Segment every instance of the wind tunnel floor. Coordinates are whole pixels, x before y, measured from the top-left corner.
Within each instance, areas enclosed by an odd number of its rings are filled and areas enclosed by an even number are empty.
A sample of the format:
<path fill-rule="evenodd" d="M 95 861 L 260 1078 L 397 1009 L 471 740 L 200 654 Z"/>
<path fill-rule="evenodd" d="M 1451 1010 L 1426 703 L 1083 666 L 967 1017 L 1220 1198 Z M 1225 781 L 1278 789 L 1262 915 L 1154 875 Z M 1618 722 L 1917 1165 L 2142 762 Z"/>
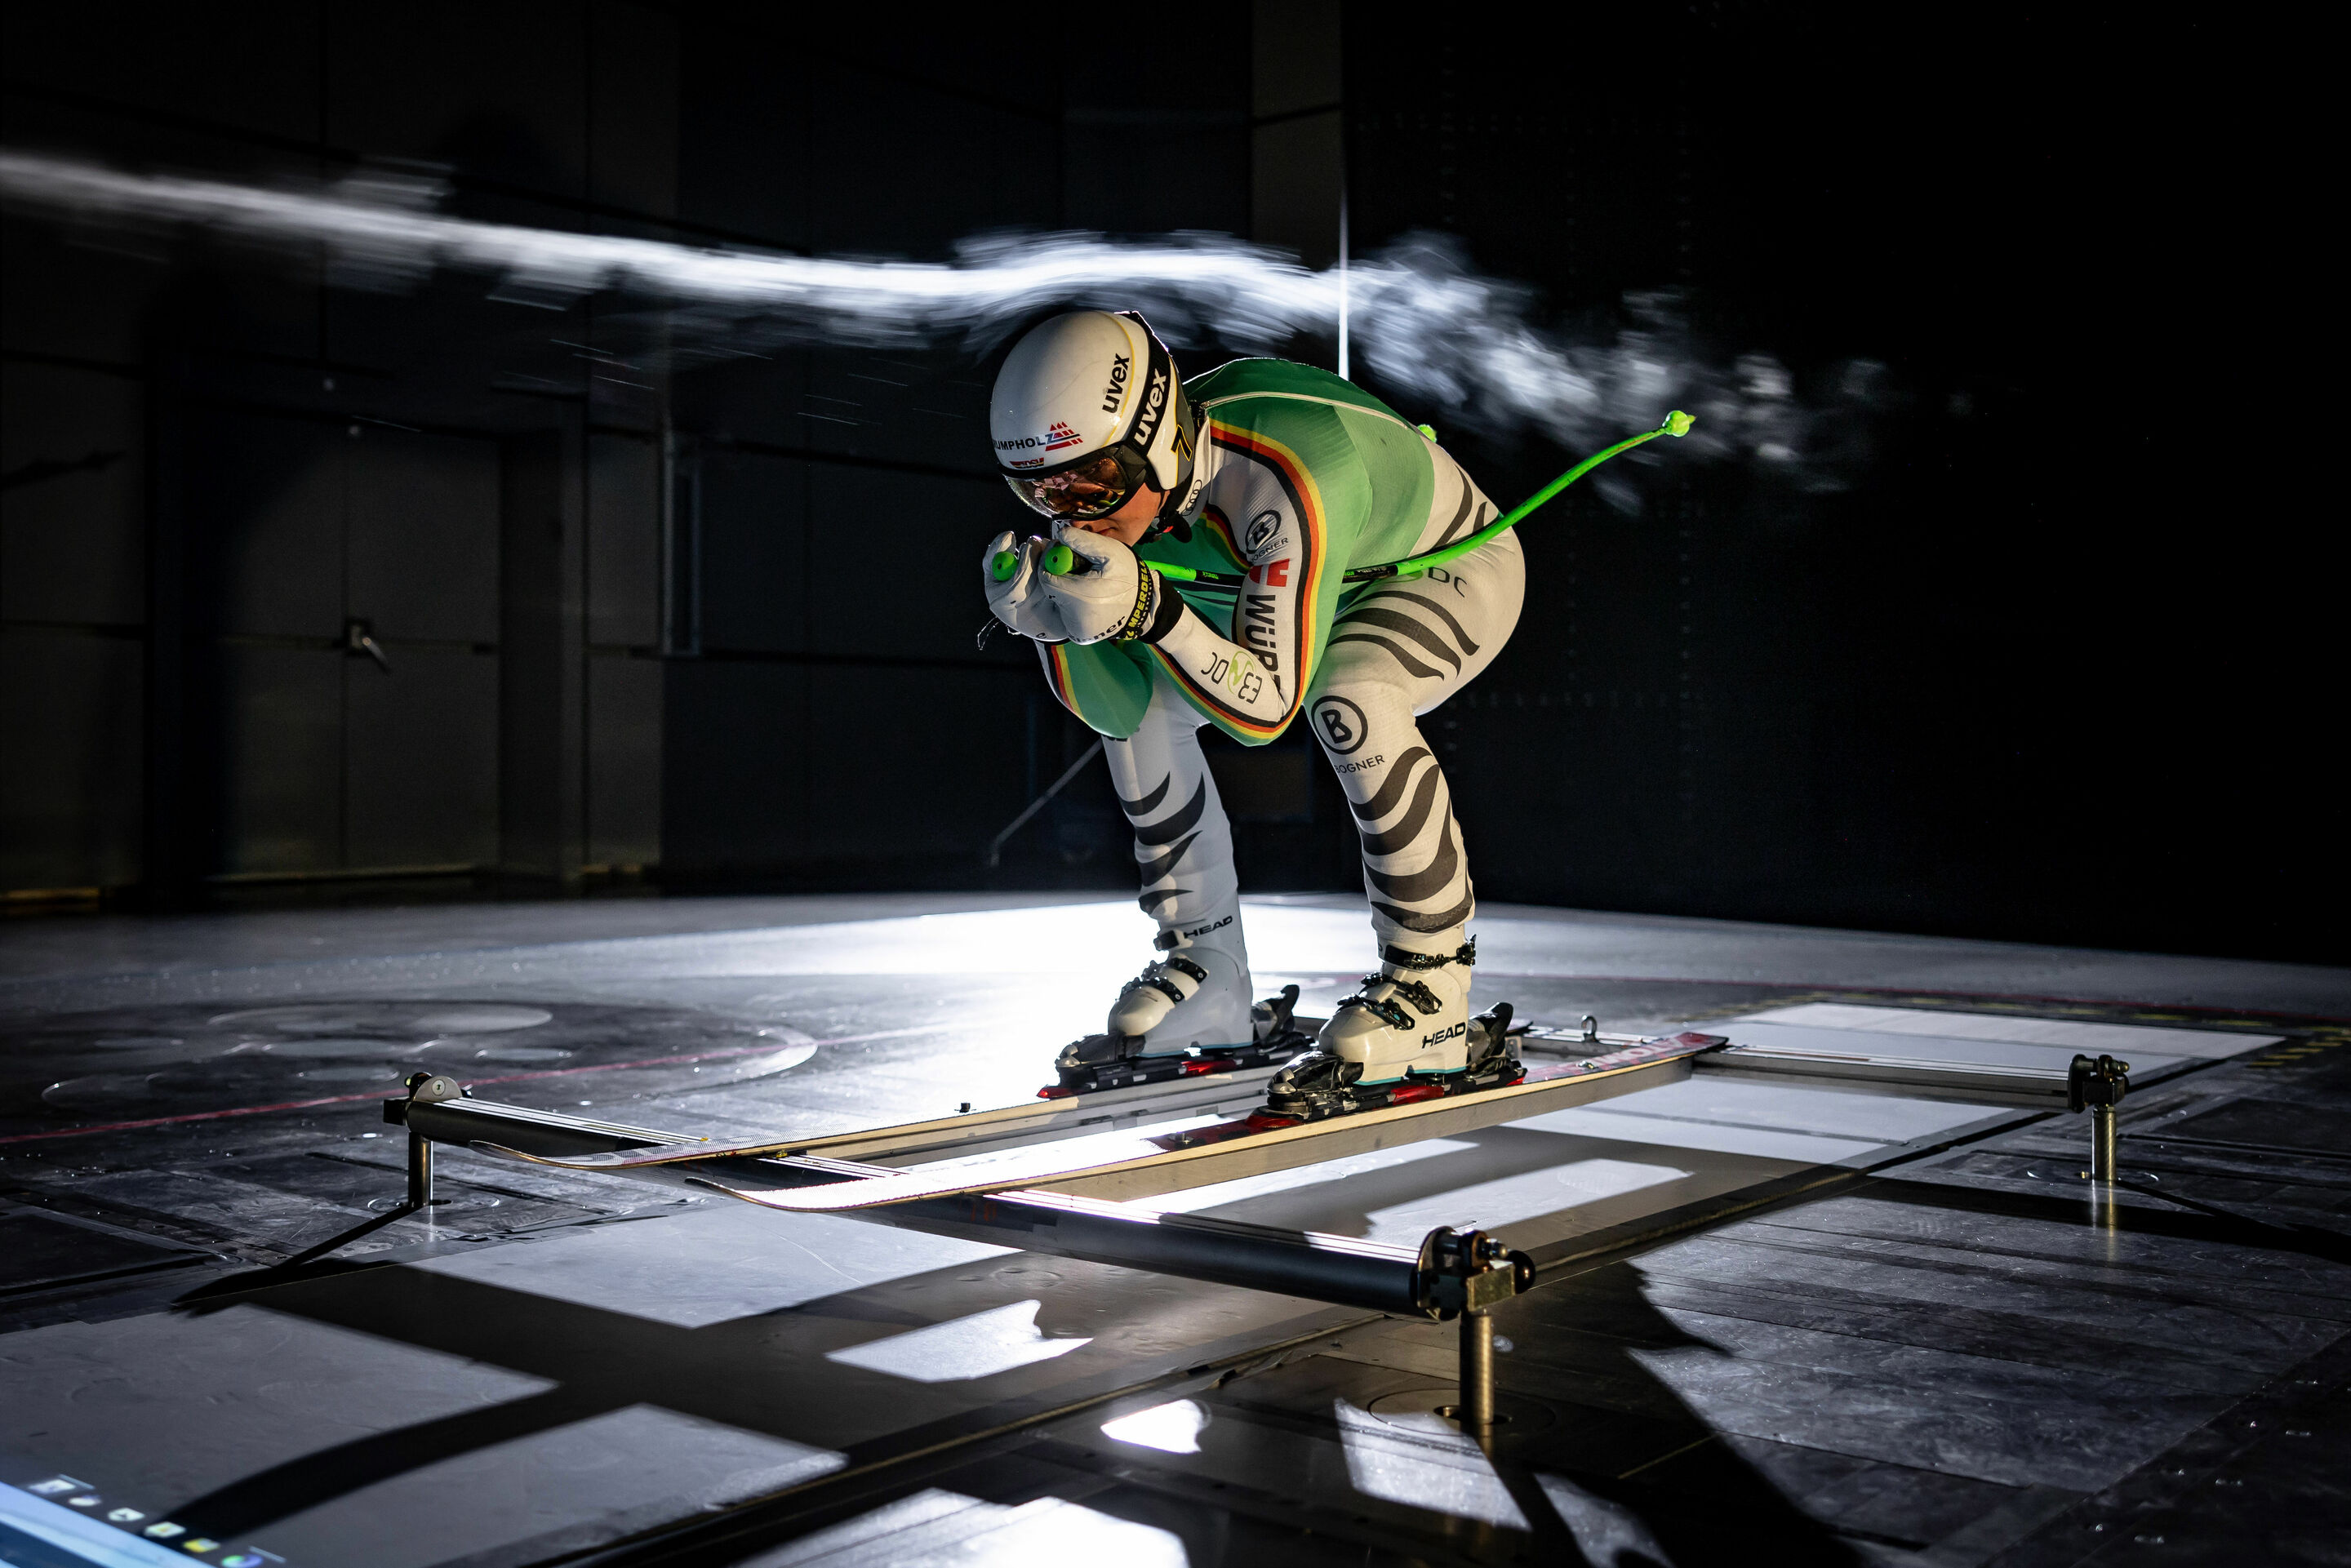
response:
<path fill-rule="evenodd" d="M 816 1216 L 791 1216 L 444 1149 L 431 1215 L 393 1218 L 314 1263 L 284 1262 L 398 1206 L 403 1151 L 379 1103 L 423 1065 L 511 1103 L 721 1137 L 843 1131 L 1028 1099 L 1144 954 L 1149 925 L 1133 908 L 1061 895 L 662 901 L 24 922 L 0 936 L 0 1563 L 281 1560 L 295 1568 L 565 1563 L 1311 1564 L 1439 1563 L 2351 1563 L 2351 971 L 1490 906 L 1481 912 L 1479 994 L 1543 1022 L 1642 1031 L 1698 1021 L 1738 1038 L 1991 1062 L 2061 1063 L 2078 1047 L 2132 1058 L 2116 1204 L 2086 1198 L 2087 1119 L 1943 1093 L 1717 1075 L 1481 1132 L 1153 1199 L 1154 1206 L 1390 1240 L 1482 1223 L 1546 1260 L 1542 1285 L 1498 1310 L 1500 1427 L 1483 1451 L 1427 1412 L 1454 1396 L 1454 1328 Z M 1301 896 L 1250 901 L 1259 989 L 1295 980 L 1327 1008 L 1369 956 L 1358 903 Z M 36 1537 L 78 1508 L 83 1554 Z"/>

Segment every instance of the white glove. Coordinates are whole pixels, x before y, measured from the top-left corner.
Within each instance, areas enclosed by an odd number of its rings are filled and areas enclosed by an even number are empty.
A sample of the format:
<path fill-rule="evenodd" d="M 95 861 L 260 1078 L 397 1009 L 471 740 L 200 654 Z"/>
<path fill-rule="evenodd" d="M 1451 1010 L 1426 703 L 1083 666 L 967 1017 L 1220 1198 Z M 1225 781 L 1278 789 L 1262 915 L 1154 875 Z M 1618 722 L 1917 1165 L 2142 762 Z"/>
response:
<path fill-rule="evenodd" d="M 1056 526 L 1056 542 L 1067 546 L 1089 569 L 1062 575 L 1041 574 L 1045 595 L 1054 608 L 1070 641 L 1081 644 L 1135 637 L 1151 630 L 1164 593 L 1159 575 L 1143 565 L 1130 549 L 1118 541 L 1064 523 Z"/>
<path fill-rule="evenodd" d="M 1060 642 L 1069 640 L 1061 619 L 1043 587 L 1048 580 L 1038 563 L 1048 545 L 1047 540 L 1034 537 L 1019 541 L 1008 530 L 990 541 L 981 559 L 983 586 L 991 612 L 1000 622 L 1017 633 L 1041 642 Z M 1008 579 L 998 582 L 994 574 L 995 558 L 1008 550 L 1018 555 L 1018 568 Z"/>

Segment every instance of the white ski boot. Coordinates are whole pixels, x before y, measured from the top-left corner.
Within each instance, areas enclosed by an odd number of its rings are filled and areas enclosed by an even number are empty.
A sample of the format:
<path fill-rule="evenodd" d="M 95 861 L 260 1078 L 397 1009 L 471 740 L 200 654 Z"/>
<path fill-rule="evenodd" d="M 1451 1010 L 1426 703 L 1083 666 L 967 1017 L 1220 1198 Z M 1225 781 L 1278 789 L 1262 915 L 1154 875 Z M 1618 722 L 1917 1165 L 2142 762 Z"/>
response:
<path fill-rule="evenodd" d="M 1138 1055 L 1156 1055 L 1245 1044 L 1251 1040 L 1249 978 L 1246 948 L 1237 919 L 1229 925 L 1195 935 L 1173 930 L 1162 932 L 1154 944 L 1163 954 L 1123 987 L 1109 1013 L 1104 1032 L 1143 1040 Z"/>
<path fill-rule="evenodd" d="M 1176 1077 L 1186 1071 L 1203 1071 L 1210 1059 L 1232 1065 L 1261 1065 L 1277 1040 L 1283 1055 L 1295 1053 L 1304 1042 L 1290 1024 L 1288 1002 L 1296 998 L 1294 986 L 1280 998 L 1252 1008 L 1247 949 L 1237 914 L 1182 929 L 1164 930 L 1154 942 L 1162 955 L 1123 988 L 1107 1018 L 1105 1032 L 1071 1042 L 1057 1060 L 1059 1083 L 1041 1092 L 1049 1098 Z"/>
<path fill-rule="evenodd" d="M 1358 994 L 1342 1002 L 1318 1036 L 1317 1047 L 1361 1068 L 1355 1082 L 1366 1087 L 1396 1081 L 1409 1072 L 1438 1074 L 1460 1071 L 1468 1063 L 1468 1000 L 1474 949 L 1467 946 L 1458 954 L 1424 956 L 1391 946 L 1383 949 L 1381 971 L 1366 977 Z"/>
<path fill-rule="evenodd" d="M 1471 941 L 1452 954 L 1425 955 L 1386 946 L 1379 973 L 1366 976 L 1358 993 L 1343 1001 L 1320 1032 L 1313 1050 L 1291 1062 L 1270 1084 L 1268 1112 L 1275 1117 L 1314 1118 L 1513 1082 L 1523 1076 L 1509 1030 L 1511 1010 L 1506 1003 L 1474 1019 L 1468 1010 L 1475 944 Z"/>

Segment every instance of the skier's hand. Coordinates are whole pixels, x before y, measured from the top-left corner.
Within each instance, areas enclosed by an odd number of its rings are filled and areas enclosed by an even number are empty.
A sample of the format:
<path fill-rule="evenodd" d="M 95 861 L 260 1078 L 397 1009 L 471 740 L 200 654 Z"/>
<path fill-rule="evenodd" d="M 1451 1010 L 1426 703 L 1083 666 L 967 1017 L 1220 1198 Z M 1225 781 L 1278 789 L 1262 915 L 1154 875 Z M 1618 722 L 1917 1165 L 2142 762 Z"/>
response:
<path fill-rule="evenodd" d="M 1019 539 L 1008 530 L 991 541 L 983 554 L 981 564 L 983 586 L 991 612 L 1000 622 L 1017 633 L 1041 642 L 1061 642 L 1069 639 L 1061 619 L 1044 589 L 1045 576 L 1038 563 L 1048 544 L 1041 537 Z M 997 573 L 998 558 L 1008 553 L 1016 559 L 1010 574 L 999 581 Z"/>
<path fill-rule="evenodd" d="M 1159 574 L 1144 566 L 1125 544 L 1065 523 L 1056 526 L 1056 541 L 1079 558 L 1078 570 L 1063 574 L 1043 573 L 1044 591 L 1071 642 L 1079 643 L 1130 639 L 1151 632 L 1167 596 Z"/>

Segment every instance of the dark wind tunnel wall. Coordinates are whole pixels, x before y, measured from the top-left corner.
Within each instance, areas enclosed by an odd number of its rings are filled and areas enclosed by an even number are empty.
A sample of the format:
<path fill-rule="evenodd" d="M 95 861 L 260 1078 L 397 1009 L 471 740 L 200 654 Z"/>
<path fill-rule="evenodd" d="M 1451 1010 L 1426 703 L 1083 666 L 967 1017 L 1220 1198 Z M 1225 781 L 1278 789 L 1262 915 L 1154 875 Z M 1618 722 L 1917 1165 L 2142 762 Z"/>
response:
<path fill-rule="evenodd" d="M 692 435 L 691 483 L 701 561 L 697 655 L 667 664 L 664 874 L 676 885 L 762 875 L 771 883 L 964 884 L 980 874 L 980 849 L 1089 739 L 1049 705 L 1032 651 L 1007 635 L 974 649 L 985 609 L 973 589 L 973 563 L 988 536 L 1024 519 L 989 463 L 985 402 L 991 368 L 954 349 L 927 353 L 797 349 L 692 371 L 677 379 L 676 422 Z M 944 257 L 961 237 L 1002 229 L 1249 230 L 1249 8 L 1210 7 L 1142 53 L 1085 30 L 1052 40 L 1043 70 L 1033 35 L 981 19 L 950 25 L 952 37 L 795 49 L 790 31 L 689 31 L 682 115 L 681 216 L 799 251 Z M 1120 886 L 1123 849 L 1102 779 L 1094 777 L 1013 847 L 1012 873 Z"/>
<path fill-rule="evenodd" d="M 575 882 L 585 868 L 659 859 L 659 438 L 665 388 L 605 371 L 595 308 L 528 309 L 485 300 L 479 282 L 449 280 L 402 298 L 326 287 L 317 271 L 190 245 L 131 244 L 10 218 L 5 226 L 6 507 L 0 542 L 0 687 L 5 695 L 0 880 L 13 889 L 103 887 L 182 904 L 206 887 L 379 873 L 501 872 Z M 656 232 L 675 207 L 676 23 L 637 6 L 11 7 L 5 23 L 6 141 L 248 180 L 340 177 L 361 160 L 452 171 L 456 213 L 517 223 Z"/>
<path fill-rule="evenodd" d="M 2111 18 L 2019 5 L 1901 12 L 1841 4 L 1621 9 L 1513 7 L 1412 30 L 1373 28 L 1351 7 L 1345 55 L 1349 185 L 1358 255 L 1413 228 L 1458 235 L 1484 271 L 1534 285 L 1570 324 L 1644 326 L 1632 297 L 1665 291 L 1718 364 L 1754 349 L 1778 356 L 1813 406 L 1867 410 L 1823 432 L 1821 470 L 1788 478 L 1690 463 L 1659 442 L 1625 465 L 1644 504 L 1627 516 L 1585 487 L 1521 531 L 1532 583 L 1527 615 L 1502 658 L 1427 725 L 1449 768 L 1481 894 L 1596 907 L 2346 962 L 2341 769 L 2320 759 L 2345 706 L 2335 499 L 2314 484 L 2325 424 L 2283 413 L 2314 408 L 2294 242 L 2254 171 L 2304 132 L 2238 96 L 2274 75 L 2266 43 L 2186 13 Z M 1498 499 L 1524 496 L 1566 460 L 1544 442 L 1467 442 L 1464 457 Z"/>
<path fill-rule="evenodd" d="M 146 247 L 10 217 L 5 224 L 6 501 L 0 550 L 1 885 L 21 892 L 106 888 L 166 905 L 245 883 L 449 872 L 579 881 L 644 867 L 673 881 L 970 881 L 987 840 L 1084 740 L 1040 699 L 1033 657 L 1004 638 L 979 653 L 969 565 L 981 540 L 1020 517 L 987 461 L 984 367 L 964 354 L 779 350 L 662 371 L 630 302 L 499 302 L 479 278 L 438 278 L 409 296 L 337 289 L 308 269 L 177 241 Z M 11 8 L 5 21 L 6 142 L 248 180 L 333 178 L 371 164 L 444 173 L 455 214 L 495 221 L 818 252 L 943 257 L 962 236 L 999 229 L 1249 230 L 1251 12 L 1210 6 L 1148 64 L 1107 37 L 1061 45 L 1040 92 L 1033 46 L 981 16 L 885 37 L 756 7 L 539 2 L 500 5 Z M 1043 873 L 1102 878 L 1119 845 L 1104 785 L 1091 779 L 1042 827 Z M 1313 73 L 1335 71 L 1333 8 L 1290 5 Z M 1334 158 L 1317 176 L 1335 229 Z"/>
<path fill-rule="evenodd" d="M 2181 183 L 2220 189 L 2231 143 L 2166 89 L 2201 47 L 2184 32 L 2071 33 L 2022 12 L 1960 22 L 1818 7 L 1437 16 L 1348 6 L 1294 0 L 1196 9 L 1144 42 L 1081 28 L 1044 41 L 990 15 L 811 28 L 778 8 L 541 2 L 481 6 L 11 7 L 1 23 L 6 141 L 259 180 L 407 158 L 449 169 L 458 214 L 527 224 L 824 252 L 941 257 L 963 235 L 1002 228 L 1242 233 L 1330 261 L 1343 167 L 1356 256 L 1415 227 L 1454 233 L 1483 270 L 1534 283 L 1565 319 L 1606 330 L 1628 290 L 1678 289 L 1707 354 L 1778 353 L 1819 403 L 1849 358 L 1881 361 L 1855 483 L 1833 494 L 1659 458 L 1631 517 L 1581 492 L 1524 531 L 1535 591 L 1510 649 L 1465 696 L 1429 718 L 1489 898 L 2150 946 L 2340 958 L 2338 786 L 2294 746 L 2340 707 L 2325 582 L 2267 466 L 2186 461 L 2245 416 L 2210 303 L 2232 287 L 2218 230 L 2147 225 Z M 1019 517 L 986 462 L 983 363 L 962 354 L 791 350 L 658 372 L 625 301 L 546 310 L 489 300 L 475 278 L 376 297 L 195 246 L 147 253 L 12 218 L 5 223 L 5 493 L 0 509 L 0 886 L 123 889 L 171 903 L 233 880 L 464 866 L 570 883 L 643 865 L 674 885 L 944 885 L 977 880 L 979 846 L 1085 745 L 1008 638 L 975 651 L 977 544 Z M 1353 886 L 1353 836 L 1323 768 L 1294 742 L 1217 758 L 1252 886 Z M 1105 784 L 1090 774 L 1010 849 L 1005 880 L 1118 886 L 1125 852 Z M 1498 499 L 1524 495 L 1569 455 L 1444 431 Z M 345 647 L 353 621 L 371 627 L 392 673 Z"/>

